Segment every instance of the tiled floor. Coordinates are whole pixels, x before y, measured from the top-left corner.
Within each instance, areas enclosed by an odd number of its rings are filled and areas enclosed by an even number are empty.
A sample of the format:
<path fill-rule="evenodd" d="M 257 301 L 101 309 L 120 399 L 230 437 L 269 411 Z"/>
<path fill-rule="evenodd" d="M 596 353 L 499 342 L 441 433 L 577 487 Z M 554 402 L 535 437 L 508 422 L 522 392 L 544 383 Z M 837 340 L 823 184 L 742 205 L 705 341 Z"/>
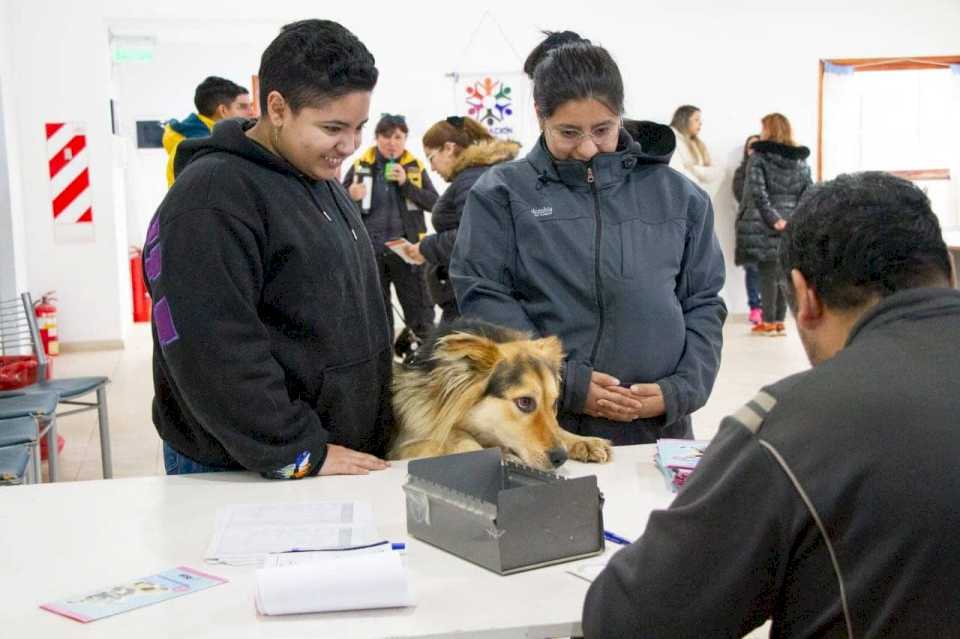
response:
<path fill-rule="evenodd" d="M 151 421 L 150 404 L 152 398 L 151 339 L 148 324 L 136 324 L 125 350 L 64 354 L 55 359 L 55 374 L 61 377 L 91 375 L 108 375 L 112 381 L 108 389 L 108 400 L 114 471 L 115 478 L 162 474 L 163 468 L 160 443 Z M 714 434 L 721 419 L 734 411 L 764 385 L 808 366 L 801 344 L 793 330 L 785 339 L 749 336 L 749 325 L 743 315 L 734 315 L 727 321 L 721 370 L 712 395 L 706 406 L 693 416 L 696 437 L 709 438 Z M 63 418 L 59 423 L 60 432 L 67 440 L 61 456 L 61 480 L 85 480 L 102 478 L 96 413 L 88 412 Z"/>

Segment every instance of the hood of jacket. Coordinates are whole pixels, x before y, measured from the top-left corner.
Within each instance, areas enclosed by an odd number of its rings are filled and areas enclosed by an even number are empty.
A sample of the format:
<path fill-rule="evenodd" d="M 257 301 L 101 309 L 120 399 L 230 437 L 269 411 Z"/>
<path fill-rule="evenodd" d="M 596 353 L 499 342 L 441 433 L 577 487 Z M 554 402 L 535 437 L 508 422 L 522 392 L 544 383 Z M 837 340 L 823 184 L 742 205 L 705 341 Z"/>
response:
<path fill-rule="evenodd" d="M 192 113 L 182 120 L 172 119 L 167 123 L 171 129 L 187 138 L 203 137 L 208 136 L 215 123 L 210 118 L 196 113 Z"/>
<path fill-rule="evenodd" d="M 571 188 L 588 188 L 588 169 L 592 170 L 594 182 L 599 189 L 625 180 L 627 175 L 639 165 L 660 164 L 669 164 L 671 153 L 654 154 L 645 152 L 639 143 L 633 140 L 627 131 L 621 129 L 616 151 L 596 154 L 589 162 L 577 160 L 557 160 L 551 154 L 542 135 L 525 158 L 534 168 L 541 183 L 560 182 Z"/>
<path fill-rule="evenodd" d="M 801 146 L 793 146 L 771 141 L 755 141 L 751 148 L 756 152 L 764 153 L 776 158 L 780 158 L 791 161 L 804 161 L 809 157 L 810 153 L 809 147 Z"/>
<path fill-rule="evenodd" d="M 645 153 L 652 156 L 671 156 L 675 150 L 677 142 L 675 133 L 670 126 L 650 121 L 625 120 L 623 127 L 637 143 L 638 142 Z"/>
<path fill-rule="evenodd" d="M 515 159 L 521 146 L 518 142 L 506 140 L 495 139 L 471 145 L 463 150 L 452 167 L 449 178 L 450 182 L 463 171 L 469 168 L 491 166 L 498 163 Z"/>
<path fill-rule="evenodd" d="M 257 121 L 236 118 L 219 121 L 214 127 L 209 137 L 184 140 L 180 145 L 176 154 L 174 171 L 177 176 L 189 164 L 211 153 L 230 153 L 275 171 L 305 179 L 312 183 L 316 181 L 302 173 L 284 159 L 270 151 L 246 135 L 246 131 L 251 128 Z"/>

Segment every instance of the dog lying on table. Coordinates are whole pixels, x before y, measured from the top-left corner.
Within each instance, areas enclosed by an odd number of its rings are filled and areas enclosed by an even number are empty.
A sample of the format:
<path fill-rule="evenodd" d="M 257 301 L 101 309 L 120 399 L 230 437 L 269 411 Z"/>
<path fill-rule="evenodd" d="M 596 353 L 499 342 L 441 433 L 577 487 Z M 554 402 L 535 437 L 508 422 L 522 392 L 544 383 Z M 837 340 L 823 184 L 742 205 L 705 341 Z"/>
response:
<path fill-rule="evenodd" d="M 425 343 L 396 369 L 393 382 L 393 405 L 398 427 L 388 454 L 389 459 L 435 456 L 494 447 L 501 448 L 506 459 L 544 470 L 552 470 L 570 459 L 587 462 L 606 462 L 612 458 L 612 445 L 602 438 L 575 435 L 563 429 L 557 421 L 557 401 L 560 388 L 560 371 L 563 355 L 561 341 L 554 336 L 534 340 L 528 334 L 473 320 L 459 320 L 437 329 Z"/>

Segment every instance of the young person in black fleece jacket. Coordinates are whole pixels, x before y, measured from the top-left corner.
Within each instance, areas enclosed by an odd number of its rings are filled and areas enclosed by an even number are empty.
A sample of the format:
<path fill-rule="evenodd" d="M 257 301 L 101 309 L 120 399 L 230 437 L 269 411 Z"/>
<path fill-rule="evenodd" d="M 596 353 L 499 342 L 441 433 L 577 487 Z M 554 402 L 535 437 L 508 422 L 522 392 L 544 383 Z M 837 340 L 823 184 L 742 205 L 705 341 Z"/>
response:
<path fill-rule="evenodd" d="M 925 195 L 910 183 L 882 172 L 843 176 L 812 191 L 797 208 L 784 232 L 779 256 L 799 333 L 813 368 L 768 386 L 723 423 L 699 465 L 668 510 L 653 512 L 640 539 L 615 555 L 588 591 L 582 619 L 585 637 L 740 637 L 772 617 L 771 637 L 955 637 L 960 604 L 956 589 L 960 563 L 958 495 L 960 491 L 960 429 L 956 426 L 960 407 L 960 292 L 952 288 L 951 264 L 938 222 Z"/>
<path fill-rule="evenodd" d="M 391 421 L 389 402 L 391 351 L 386 314 L 371 246 L 354 206 L 334 176 L 341 163 L 356 150 L 378 74 L 373 56 L 353 34 L 333 21 L 307 20 L 287 25 L 263 53 L 260 71 L 260 121 L 226 120 L 215 127 L 210 138 L 182 143 L 184 167 L 147 230 L 145 272 L 153 302 L 155 425 L 163 441 L 167 474 L 248 469 L 272 478 L 296 478 L 318 474 L 362 474 L 382 468 Z"/>

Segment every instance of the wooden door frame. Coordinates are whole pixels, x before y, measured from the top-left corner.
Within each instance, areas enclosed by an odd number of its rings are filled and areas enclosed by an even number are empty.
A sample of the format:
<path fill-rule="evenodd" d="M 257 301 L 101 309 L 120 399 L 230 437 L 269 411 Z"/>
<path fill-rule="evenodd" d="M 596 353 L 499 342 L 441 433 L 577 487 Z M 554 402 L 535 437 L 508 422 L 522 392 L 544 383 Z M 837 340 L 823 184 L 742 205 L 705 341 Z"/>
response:
<path fill-rule="evenodd" d="M 818 182 L 822 180 L 823 160 L 823 117 L 824 113 L 823 92 L 823 84 L 826 65 L 853 66 L 856 72 L 911 70 L 933 70 L 942 69 L 954 64 L 960 64 L 960 55 L 952 56 L 924 56 L 889 58 L 845 58 L 823 59 L 819 60 L 818 95 L 817 158 L 816 162 L 817 178 Z M 920 171 L 930 172 L 941 176 L 944 169 L 924 169 Z M 947 179 L 947 176 L 932 179 Z"/>

